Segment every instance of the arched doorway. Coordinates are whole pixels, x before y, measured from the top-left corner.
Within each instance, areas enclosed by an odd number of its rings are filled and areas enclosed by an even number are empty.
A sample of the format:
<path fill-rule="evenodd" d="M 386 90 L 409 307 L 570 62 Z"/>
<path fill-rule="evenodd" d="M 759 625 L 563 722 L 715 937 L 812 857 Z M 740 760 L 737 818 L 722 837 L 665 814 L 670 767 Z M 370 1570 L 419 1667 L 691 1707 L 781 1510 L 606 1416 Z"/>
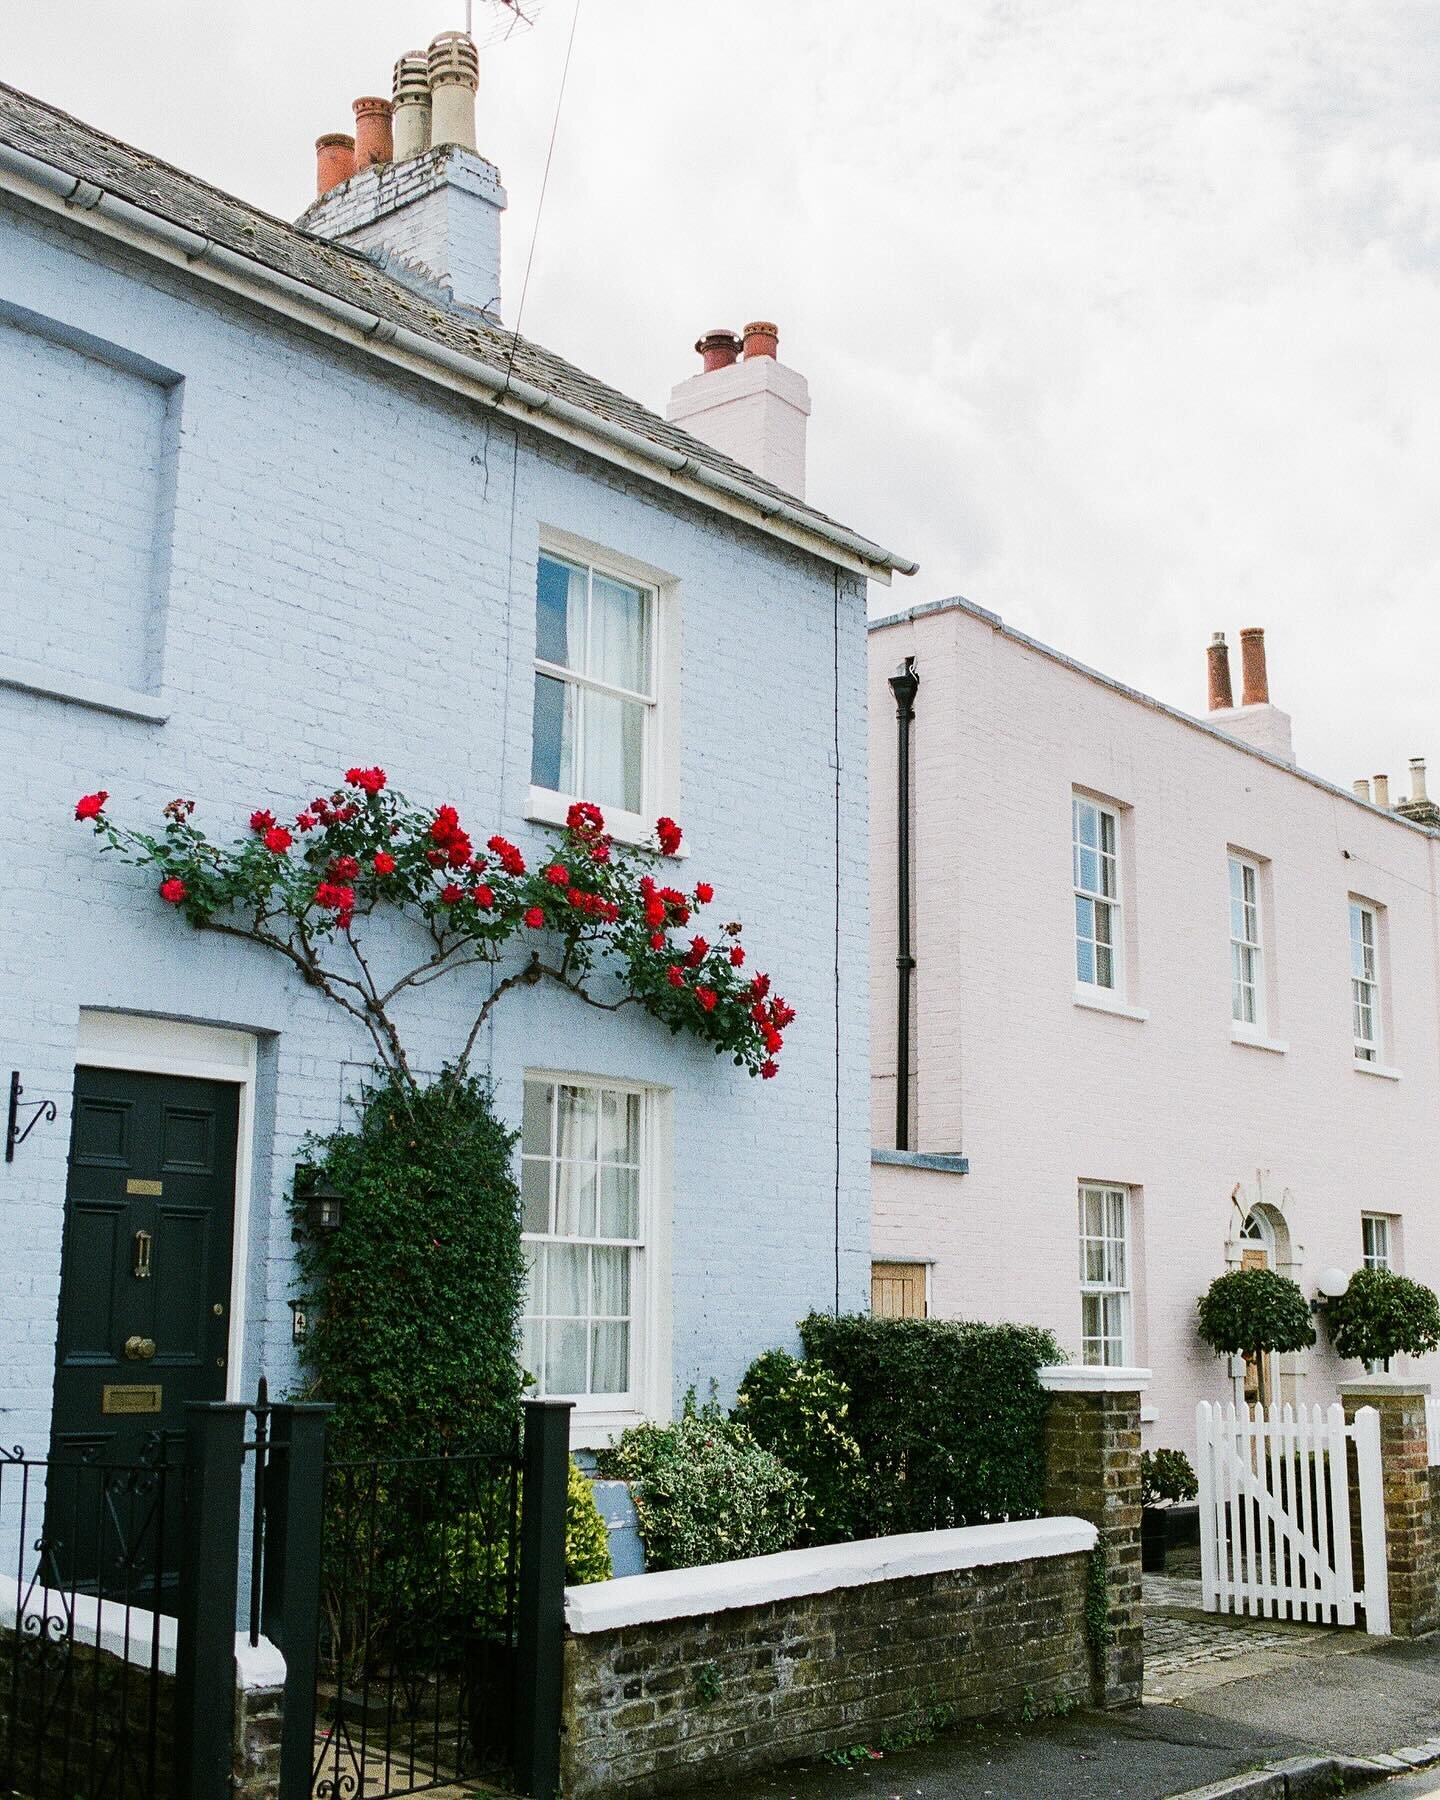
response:
<path fill-rule="evenodd" d="M 1258 1169 L 1252 1179 L 1237 1183 L 1232 1191 L 1225 1251 L 1228 1268 L 1266 1267 L 1303 1285 L 1305 1253 L 1297 1234 L 1298 1210 L 1295 1193 L 1269 1170 Z M 1270 1354 L 1256 1360 L 1235 1358 L 1231 1366 L 1236 1404 L 1299 1402 L 1305 1367 L 1302 1353 Z"/>

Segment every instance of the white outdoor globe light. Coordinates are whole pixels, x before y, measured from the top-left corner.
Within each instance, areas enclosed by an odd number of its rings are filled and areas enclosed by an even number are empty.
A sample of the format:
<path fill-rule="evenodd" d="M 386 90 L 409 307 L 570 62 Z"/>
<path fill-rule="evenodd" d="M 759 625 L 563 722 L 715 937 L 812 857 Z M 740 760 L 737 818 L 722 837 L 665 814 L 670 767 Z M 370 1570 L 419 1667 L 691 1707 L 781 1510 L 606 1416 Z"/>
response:
<path fill-rule="evenodd" d="M 1318 1290 L 1327 1299 L 1338 1298 L 1346 1292 L 1349 1284 L 1349 1274 L 1337 1267 L 1331 1267 L 1323 1270 L 1318 1279 Z"/>

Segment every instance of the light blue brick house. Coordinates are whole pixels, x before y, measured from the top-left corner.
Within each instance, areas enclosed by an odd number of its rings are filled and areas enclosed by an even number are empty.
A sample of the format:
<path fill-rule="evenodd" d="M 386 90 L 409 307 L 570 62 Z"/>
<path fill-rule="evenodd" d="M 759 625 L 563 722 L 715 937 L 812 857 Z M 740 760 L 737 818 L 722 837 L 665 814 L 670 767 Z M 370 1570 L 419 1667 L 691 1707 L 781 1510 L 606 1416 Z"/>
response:
<path fill-rule="evenodd" d="M 479 837 L 498 829 L 529 849 L 575 794 L 600 799 L 624 829 L 679 817 L 690 856 L 675 878 L 706 877 L 797 1011 L 780 1080 L 761 1083 L 640 1015 L 595 1012 L 555 989 L 518 990 L 493 1012 L 484 1054 L 504 1115 L 519 1127 L 525 1102 L 570 1108 L 580 1142 L 600 1114 L 629 1120 L 626 1152 L 640 1196 L 621 1274 L 583 1278 L 589 1244 L 550 1221 L 535 1249 L 569 1271 L 531 1321 L 531 1353 L 546 1390 L 576 1397 L 576 1440 L 596 1441 L 633 1417 L 667 1415 L 691 1382 L 729 1393 L 746 1364 L 813 1307 L 863 1307 L 868 1293 L 865 587 L 907 564 L 495 321 L 501 188 L 490 164 L 457 150 L 353 177 L 292 228 L 12 90 L 0 86 L 0 797 L 5 863 L 0 939 L 0 1102 L 18 1072 L 20 1130 L 54 1100 L 0 1171 L 0 1438 L 45 1453 L 60 1363 L 85 1367 L 86 1395 L 148 1383 L 174 1396 L 249 1395 L 262 1369 L 282 1392 L 294 1381 L 291 1181 L 304 1134 L 342 1122 L 369 1057 L 359 1029 L 255 947 L 192 931 L 71 819 L 77 795 L 104 787 L 117 818 L 147 824 L 173 796 L 193 797 L 212 836 L 239 835 L 253 807 L 289 814 L 355 764 L 380 764 L 413 799 L 454 802 Z M 416 1064 L 433 1069 L 454 1053 L 477 996 L 440 985 L 403 1018 Z M 126 1360 L 130 1302 L 144 1279 L 155 1356 Z M 591 608 L 591 659 L 556 625 Z M 125 1177 L 102 1206 L 85 1170 Z M 87 1429 L 104 1442 L 115 1425 L 100 1405 Z M 136 1175 L 142 1138 L 160 1159 Z"/>

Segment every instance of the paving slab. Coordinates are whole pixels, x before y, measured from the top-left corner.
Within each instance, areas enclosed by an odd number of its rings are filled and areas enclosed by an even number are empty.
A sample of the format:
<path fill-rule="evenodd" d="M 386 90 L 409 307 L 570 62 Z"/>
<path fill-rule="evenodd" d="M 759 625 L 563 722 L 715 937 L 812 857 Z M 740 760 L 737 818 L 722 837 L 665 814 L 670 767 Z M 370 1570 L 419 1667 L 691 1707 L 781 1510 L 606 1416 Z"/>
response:
<path fill-rule="evenodd" d="M 1083 1712 L 1026 1727 L 951 1732 L 927 1747 L 891 1753 L 848 1770 L 823 1763 L 789 1768 L 715 1787 L 677 1789 L 673 1792 L 729 1800 L 1042 1800 L 1160 1800 L 1223 1778 L 1243 1775 L 1261 1764 L 1302 1753 L 1307 1745 L 1289 1733 L 1189 1713 L 1175 1706 L 1148 1706 L 1117 1713 Z"/>

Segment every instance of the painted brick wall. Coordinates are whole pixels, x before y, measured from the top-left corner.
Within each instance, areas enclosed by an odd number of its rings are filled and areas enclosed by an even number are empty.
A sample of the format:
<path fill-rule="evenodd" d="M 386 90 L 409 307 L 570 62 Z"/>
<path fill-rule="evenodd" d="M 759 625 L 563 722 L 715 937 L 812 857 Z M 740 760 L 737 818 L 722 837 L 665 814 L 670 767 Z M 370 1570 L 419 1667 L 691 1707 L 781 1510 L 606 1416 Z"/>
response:
<path fill-rule="evenodd" d="M 1440 1066 L 1436 956 L 1436 839 L 1167 714 L 954 606 L 871 632 L 874 945 L 872 1125 L 879 1145 L 894 1141 L 894 708 L 884 680 L 910 654 L 921 672 L 915 740 L 919 1149 L 964 1150 L 971 1165 L 966 1177 L 875 1167 L 875 1254 L 934 1258 L 933 1307 L 942 1315 L 1023 1319 L 1049 1326 L 1073 1355 L 1081 1349 L 1076 1186 L 1082 1178 L 1130 1184 L 1137 1193 L 1133 1264 L 1135 1361 L 1155 1369 L 1146 1444 L 1190 1445 L 1195 1401 L 1232 1397 L 1229 1373 L 1195 1337 L 1195 1299 L 1237 1256 L 1242 1211 L 1256 1201 L 1270 1208 L 1287 1244 L 1281 1263 L 1311 1295 L 1322 1269 L 1360 1265 L 1362 1209 L 1398 1215 L 1402 1271 L 1440 1285 L 1440 1185 L 1432 1151 Z M 1078 785 L 1129 807 L 1129 995 L 1147 1019 L 1111 1016 L 1075 1005 L 1069 802 Z M 1269 963 L 1276 982 L 1270 1051 L 1231 1042 L 1227 848 L 1270 860 Z M 1352 1057 L 1347 897 L 1355 891 L 1388 909 L 1388 1050 L 1399 1081 L 1358 1072 Z M 1345 1367 L 1330 1354 L 1322 1328 L 1317 1349 L 1281 1363 L 1280 1398 L 1329 1403 Z M 1285 699 L 1286 650 L 1271 650 L 1271 690 Z"/>
<path fill-rule="evenodd" d="M 1091 1658 L 1083 1626 L 1088 1556 L 1082 1552 L 885 1581 L 716 1613 L 566 1637 L 561 1791 L 567 1799 L 668 1794 L 695 1781 L 720 1780 L 924 1725 L 932 1713 L 945 1721 L 1014 1718 L 1091 1698 Z"/>
<path fill-rule="evenodd" d="M 239 832 L 252 806 L 293 809 L 356 761 L 381 763 L 416 798 L 453 800 L 477 827 L 536 842 L 527 821 L 535 564 L 541 526 L 557 526 L 675 575 L 682 606 L 680 808 L 693 855 L 681 874 L 714 880 L 722 917 L 743 917 L 753 957 L 798 1009 L 781 1080 L 762 1084 L 636 1015 L 606 1015 L 544 989 L 498 1008 L 485 1048 L 503 1113 L 518 1124 L 523 1069 L 538 1065 L 661 1083 L 675 1089 L 672 1239 L 673 1394 L 715 1381 L 725 1396 L 760 1348 L 794 1341 L 794 1321 L 812 1306 L 863 1304 L 869 1259 L 866 1086 L 866 880 L 854 854 L 865 838 L 864 585 L 632 479 L 515 432 L 490 414 L 220 300 L 199 286 L 8 207 L 0 213 L 1 298 L 174 369 L 183 377 L 162 692 L 170 717 L 162 727 L 0 687 L 0 807 L 8 858 L 0 947 L 0 1072 L 19 1067 L 28 1093 L 60 1100 L 60 1122 L 37 1130 L 0 1181 L 0 1401 L 5 1442 L 45 1443 L 52 1378 L 70 1086 L 80 1008 L 99 1007 L 222 1023 L 258 1034 L 260 1067 L 248 1275 L 247 1352 L 235 1386 L 249 1388 L 262 1366 L 282 1393 L 290 1380 L 290 1222 L 282 1201 L 305 1132 L 335 1126 L 366 1048 L 346 1021 L 254 948 L 193 934 L 69 818 L 76 794 L 104 785 L 117 817 L 155 820 L 168 798 L 193 796 L 213 832 Z M 404 1021 L 420 1067 L 436 1068 L 456 1047 L 483 987 L 430 988 Z M 62 496 L 67 464 L 40 432 L 22 448 L 43 491 Z M 9 569 L 31 552 L 35 526 L 9 506 L 0 510 L 0 555 Z M 73 588 L 73 631 L 86 632 L 95 590 Z M 842 878 L 836 924 L 837 754 Z"/>
<path fill-rule="evenodd" d="M 158 629 L 163 560 L 156 550 L 165 521 L 169 480 L 168 385 L 153 373 L 87 352 L 82 338 L 68 343 L 45 331 L 43 321 L 20 321 L 0 309 L 0 466 L 5 472 L 6 549 L 4 617 L 0 648 L 69 674 L 107 678 L 143 691 L 152 683 L 151 644 Z"/>

